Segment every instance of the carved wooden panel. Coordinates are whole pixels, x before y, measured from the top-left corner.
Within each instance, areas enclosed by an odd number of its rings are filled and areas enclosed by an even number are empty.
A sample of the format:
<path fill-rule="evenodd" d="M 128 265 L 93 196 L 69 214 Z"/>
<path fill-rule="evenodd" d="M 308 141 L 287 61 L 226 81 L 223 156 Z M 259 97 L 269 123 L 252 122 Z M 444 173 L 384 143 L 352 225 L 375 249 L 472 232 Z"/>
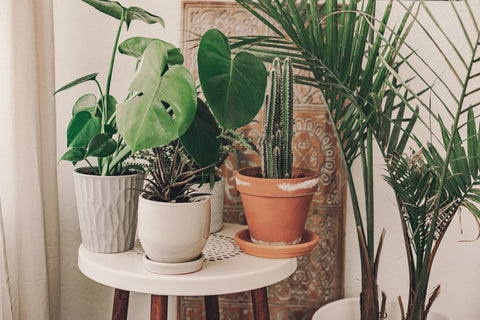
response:
<path fill-rule="evenodd" d="M 268 295 L 271 318 L 277 320 L 310 319 L 314 311 L 327 302 L 341 298 L 343 294 L 345 201 L 346 193 L 345 179 L 339 157 L 337 144 L 321 93 L 317 90 L 304 86 L 295 86 L 295 135 L 293 143 L 294 155 L 294 165 L 311 168 L 320 171 L 320 183 L 311 207 L 306 227 L 319 235 L 320 239 L 319 243 L 311 253 L 298 259 L 298 269 L 291 277 L 268 288 Z M 253 16 L 235 3 L 212 1 L 184 1 L 183 20 L 184 40 L 196 39 L 195 34 L 202 34 L 211 27 L 218 28 L 228 36 L 237 35 L 255 35 L 268 34 L 267 28 Z M 231 222 L 246 223 L 240 197 L 235 187 L 234 171 L 240 166 L 259 165 L 260 157 L 252 152 L 247 152 L 241 157 L 229 157 L 222 168 L 226 180 L 224 221 Z M 249 293 L 238 293 L 220 297 L 221 319 L 249 320 L 253 318 Z M 204 319 L 203 299 L 196 297 L 184 297 L 179 300 L 179 319 Z M 186 41 L 182 43 L 186 66 L 196 76 L 196 42 Z M 254 122 L 245 128 L 246 136 L 257 137 L 260 133 L 261 111 Z"/>

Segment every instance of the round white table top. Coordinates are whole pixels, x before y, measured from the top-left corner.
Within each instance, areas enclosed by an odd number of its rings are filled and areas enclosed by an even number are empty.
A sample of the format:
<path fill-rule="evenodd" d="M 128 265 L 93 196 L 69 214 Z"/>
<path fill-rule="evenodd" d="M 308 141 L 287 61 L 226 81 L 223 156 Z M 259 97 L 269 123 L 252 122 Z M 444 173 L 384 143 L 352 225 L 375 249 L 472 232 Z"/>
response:
<path fill-rule="evenodd" d="M 181 275 L 164 275 L 152 273 L 145 270 L 143 262 L 143 250 L 137 246 L 132 250 L 123 253 L 105 254 L 90 252 L 80 245 L 78 255 L 78 266 L 82 273 L 89 278 L 104 285 L 128 291 L 159 295 L 193 296 L 216 295 L 247 291 L 268 286 L 278 282 L 290 276 L 297 268 L 297 258 L 279 259 L 271 259 L 256 257 L 243 253 L 234 241 L 234 234 L 246 227 L 241 225 L 225 223 L 222 230 L 217 233 L 210 235 L 209 240 L 203 252 L 205 256 L 205 261 L 201 270 L 193 273 Z"/>

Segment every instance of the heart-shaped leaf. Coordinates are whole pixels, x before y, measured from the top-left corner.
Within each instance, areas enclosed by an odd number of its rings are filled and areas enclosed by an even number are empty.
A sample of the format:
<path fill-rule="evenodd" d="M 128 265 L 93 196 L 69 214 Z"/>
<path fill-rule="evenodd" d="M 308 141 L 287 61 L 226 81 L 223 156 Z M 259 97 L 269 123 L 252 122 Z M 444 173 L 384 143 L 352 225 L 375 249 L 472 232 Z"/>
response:
<path fill-rule="evenodd" d="M 160 146 L 173 140 L 185 133 L 194 117 L 197 103 L 195 83 L 190 72 L 182 66 L 176 65 L 166 71 L 167 59 L 167 49 L 161 41 L 152 41 L 145 50 L 135 77 L 128 90 L 138 93 L 125 102 L 118 105 L 116 118 L 119 131 L 133 152 L 154 147 Z"/>
<path fill-rule="evenodd" d="M 215 119 L 206 104 L 202 100 L 198 99 L 197 102 L 197 109 L 194 120 L 192 122 L 189 128 L 180 138 L 181 142 L 187 152 L 201 168 L 217 163 L 220 149 L 220 143 L 218 137 L 221 133 L 221 130 L 218 126 Z"/>
<path fill-rule="evenodd" d="M 112 139 L 105 133 L 102 133 L 95 136 L 90 142 L 88 146 L 88 151 L 87 156 L 106 157 L 112 155 L 115 151 L 117 147 L 116 141 Z"/>
<path fill-rule="evenodd" d="M 100 133 L 101 129 L 101 121 L 98 117 L 94 117 L 87 111 L 82 111 L 75 114 L 70 121 L 67 130 L 67 146 L 70 147 L 86 148 L 93 137 Z"/>
<path fill-rule="evenodd" d="M 60 161 L 64 160 L 65 161 L 71 161 L 75 165 L 76 163 L 85 159 L 87 152 L 88 151 L 84 148 L 72 148 L 68 150 L 67 150 L 63 156 L 61 157 Z"/>
<path fill-rule="evenodd" d="M 228 40 L 218 29 L 211 29 L 202 36 L 199 46 L 198 55 L 198 73 L 204 95 L 217 120 L 225 130 L 238 128 L 247 125 L 257 114 L 263 103 L 267 80 L 267 71 L 262 61 L 248 52 L 239 52 L 232 61 Z"/>
<path fill-rule="evenodd" d="M 127 9 L 126 16 L 125 20 L 127 24 L 127 29 L 132 21 L 135 20 L 139 20 L 144 22 L 148 24 L 152 24 L 159 23 L 164 27 L 165 26 L 164 21 L 161 17 L 155 15 L 150 13 L 143 9 L 138 7 L 131 7 Z"/>
<path fill-rule="evenodd" d="M 54 95 L 60 92 L 75 86 L 85 82 L 95 80 L 98 73 L 93 73 L 79 78 L 74 80 L 71 82 L 65 85 L 56 91 L 55 90 Z"/>
<path fill-rule="evenodd" d="M 159 23 L 164 27 L 164 22 L 162 18 L 152 14 L 148 12 L 141 8 L 135 7 L 131 7 L 127 9 L 119 3 L 115 1 L 101 0 L 81 0 L 92 6 L 98 10 L 119 20 L 121 19 L 123 13 L 125 14 L 124 18 L 128 28 L 132 20 L 140 20 L 148 24 Z"/>
<path fill-rule="evenodd" d="M 95 95 L 93 94 L 87 94 L 82 96 L 76 101 L 72 110 L 72 115 L 74 115 L 79 112 L 84 111 L 91 113 L 93 117 L 94 116 L 96 112 L 97 108 L 97 99 Z"/>
<path fill-rule="evenodd" d="M 137 59 L 141 58 L 147 46 L 153 41 L 158 41 L 162 42 L 167 50 L 168 59 L 167 60 L 167 65 L 183 64 L 184 58 L 182 54 L 180 49 L 176 47 L 172 44 L 158 39 L 142 37 L 133 37 L 124 41 L 119 45 L 118 49 L 120 53 L 131 56 Z"/>

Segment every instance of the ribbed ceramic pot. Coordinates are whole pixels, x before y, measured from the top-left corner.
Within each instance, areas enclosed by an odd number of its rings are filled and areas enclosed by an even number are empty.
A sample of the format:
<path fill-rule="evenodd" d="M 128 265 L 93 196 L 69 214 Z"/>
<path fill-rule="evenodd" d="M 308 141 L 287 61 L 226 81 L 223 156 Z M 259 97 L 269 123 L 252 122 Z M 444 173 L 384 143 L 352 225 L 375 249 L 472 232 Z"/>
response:
<path fill-rule="evenodd" d="M 296 244 L 300 242 L 303 234 L 308 213 L 313 197 L 318 185 L 318 172 L 309 169 L 293 168 L 293 175 L 300 178 L 286 179 L 271 179 L 261 178 L 261 167 L 252 167 L 238 170 L 235 175 L 237 189 L 240 193 L 252 242 L 261 244 L 276 245 L 285 245 Z"/>
<path fill-rule="evenodd" d="M 352 298 L 347 298 L 334 301 L 325 305 L 316 311 L 311 320 L 360 320 L 360 303 L 358 297 L 354 297 Z M 399 306 L 397 302 L 387 301 L 386 306 L 387 320 L 402 320 Z M 430 311 L 428 314 L 427 320 L 449 320 L 446 316 L 434 311 Z"/>
<path fill-rule="evenodd" d="M 209 236 L 210 216 L 210 196 L 199 197 L 196 202 L 179 203 L 163 202 L 148 200 L 141 194 L 139 201 L 138 224 L 138 235 L 143 248 L 149 260 L 166 263 L 180 263 L 194 260 L 198 258 L 207 242 Z"/>
<path fill-rule="evenodd" d="M 86 249 L 92 251 L 100 253 L 113 253 L 127 251 L 133 248 L 135 238 L 137 221 L 138 197 L 143 187 L 143 173 L 135 173 L 119 176 L 101 176 L 89 174 L 90 167 L 74 169 L 74 184 L 82 242 Z"/>
<path fill-rule="evenodd" d="M 225 192 L 225 179 L 220 176 L 215 176 L 216 180 L 213 189 L 210 189 L 210 185 L 208 181 L 201 186 L 198 184 L 193 185 L 192 188 L 202 193 L 211 193 L 211 212 L 210 229 L 210 233 L 214 233 L 220 231 L 223 225 L 224 196 Z"/>

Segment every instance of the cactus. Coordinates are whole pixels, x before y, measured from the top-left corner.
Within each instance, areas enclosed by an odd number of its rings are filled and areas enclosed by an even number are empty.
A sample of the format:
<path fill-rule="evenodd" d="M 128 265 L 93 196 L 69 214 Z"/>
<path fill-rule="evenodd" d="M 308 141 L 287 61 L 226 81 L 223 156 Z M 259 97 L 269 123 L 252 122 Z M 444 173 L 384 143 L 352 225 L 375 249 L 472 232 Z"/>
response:
<path fill-rule="evenodd" d="M 273 68 L 271 71 L 271 84 L 270 93 L 267 97 L 266 104 L 264 111 L 262 135 L 260 141 L 260 146 L 262 157 L 262 176 L 265 178 L 292 178 L 292 172 L 293 154 L 292 149 L 293 127 L 293 72 L 290 58 L 285 59 L 283 63 L 283 71 L 280 59 L 276 58 L 273 63 Z"/>

